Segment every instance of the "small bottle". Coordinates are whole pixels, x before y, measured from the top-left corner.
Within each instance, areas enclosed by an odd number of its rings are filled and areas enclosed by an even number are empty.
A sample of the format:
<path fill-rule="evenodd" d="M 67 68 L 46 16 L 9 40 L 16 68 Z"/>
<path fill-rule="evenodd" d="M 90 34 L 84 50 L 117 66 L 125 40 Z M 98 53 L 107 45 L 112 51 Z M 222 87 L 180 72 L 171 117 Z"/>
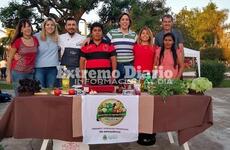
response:
<path fill-rule="evenodd" d="M 141 93 L 142 92 L 144 92 L 144 83 L 145 79 L 144 74 L 142 74 L 139 80 L 140 84 Z"/>
<path fill-rule="evenodd" d="M 68 77 L 65 73 L 62 77 L 62 88 L 65 92 L 66 91 L 68 90 L 70 86 L 70 82 Z"/>
<path fill-rule="evenodd" d="M 158 70 L 157 66 L 154 66 L 152 77 L 152 79 L 157 79 L 158 77 L 158 72 L 157 68 Z"/>

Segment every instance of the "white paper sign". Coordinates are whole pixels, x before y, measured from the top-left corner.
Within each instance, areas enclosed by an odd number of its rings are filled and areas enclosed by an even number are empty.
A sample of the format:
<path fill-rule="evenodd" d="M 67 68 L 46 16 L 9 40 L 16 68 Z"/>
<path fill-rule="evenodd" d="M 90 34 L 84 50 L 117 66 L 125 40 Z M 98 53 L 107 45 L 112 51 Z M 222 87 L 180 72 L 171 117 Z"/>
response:
<path fill-rule="evenodd" d="M 137 141 L 138 137 L 138 114 L 139 106 L 138 108 L 139 100 L 139 96 L 128 96 L 118 95 L 114 96 L 108 95 L 87 95 L 82 97 L 82 125 L 83 139 L 83 143 L 90 144 L 116 143 L 130 142 Z"/>

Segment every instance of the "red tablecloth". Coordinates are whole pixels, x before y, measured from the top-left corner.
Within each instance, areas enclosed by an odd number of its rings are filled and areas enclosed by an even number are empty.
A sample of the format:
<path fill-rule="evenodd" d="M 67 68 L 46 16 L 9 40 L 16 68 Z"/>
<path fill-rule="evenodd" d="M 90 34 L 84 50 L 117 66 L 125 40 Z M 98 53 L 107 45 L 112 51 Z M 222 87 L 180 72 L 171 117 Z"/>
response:
<path fill-rule="evenodd" d="M 0 138 L 9 137 L 20 138 L 30 138 L 53 139 L 57 139 L 71 141 L 81 141 L 81 126 L 79 126 L 78 133 L 79 137 L 73 139 L 73 115 L 72 117 L 73 97 L 39 96 L 33 96 L 31 97 L 17 97 L 13 100 L 0 120 Z M 139 127 L 140 131 L 148 133 L 155 132 L 178 131 L 179 145 L 184 143 L 194 136 L 202 132 L 213 124 L 212 105 L 211 97 L 207 96 L 174 96 L 168 97 L 166 104 L 162 101 L 161 97 L 157 96 L 153 98 L 152 96 L 147 96 L 148 101 L 145 94 L 140 97 L 139 113 L 140 123 Z M 79 124 L 81 124 L 81 119 L 79 116 Z"/>

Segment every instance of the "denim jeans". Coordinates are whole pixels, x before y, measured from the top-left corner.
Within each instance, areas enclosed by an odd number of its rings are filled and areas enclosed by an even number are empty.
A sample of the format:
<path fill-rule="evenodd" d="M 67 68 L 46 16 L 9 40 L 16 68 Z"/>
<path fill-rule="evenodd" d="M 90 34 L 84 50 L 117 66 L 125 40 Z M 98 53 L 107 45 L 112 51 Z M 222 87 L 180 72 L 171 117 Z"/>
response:
<path fill-rule="evenodd" d="M 74 85 L 78 84 L 79 82 L 80 77 L 77 77 L 76 74 L 77 69 L 79 72 L 79 68 L 78 67 L 70 66 L 65 66 L 67 67 L 67 71 L 68 69 L 72 74 L 73 75 L 75 76 L 73 77 L 70 76 L 69 81 L 70 79 L 70 87 L 72 87 Z"/>
<path fill-rule="evenodd" d="M 118 80 L 128 79 L 129 77 L 129 75 L 131 75 L 130 78 L 132 78 L 136 77 L 135 76 L 135 75 L 132 77 L 132 75 L 130 74 L 135 73 L 133 66 L 133 63 L 131 62 L 126 62 L 124 63 L 117 63 L 117 69 L 120 73 L 120 78 L 119 76 Z"/>
<path fill-rule="evenodd" d="M 0 69 L 1 71 L 1 79 L 5 79 L 6 77 L 6 67 Z"/>
<path fill-rule="evenodd" d="M 14 70 L 13 69 L 11 73 L 12 77 L 13 86 L 15 93 L 16 97 L 18 94 L 17 90 L 20 85 L 19 82 L 19 80 L 24 79 L 33 79 L 34 75 L 33 73 L 27 73 L 19 72 Z"/>
<path fill-rule="evenodd" d="M 57 74 L 57 70 L 56 66 L 54 67 L 47 67 L 39 68 L 35 68 L 35 79 L 40 81 L 42 88 L 53 88 L 55 83 Z"/>

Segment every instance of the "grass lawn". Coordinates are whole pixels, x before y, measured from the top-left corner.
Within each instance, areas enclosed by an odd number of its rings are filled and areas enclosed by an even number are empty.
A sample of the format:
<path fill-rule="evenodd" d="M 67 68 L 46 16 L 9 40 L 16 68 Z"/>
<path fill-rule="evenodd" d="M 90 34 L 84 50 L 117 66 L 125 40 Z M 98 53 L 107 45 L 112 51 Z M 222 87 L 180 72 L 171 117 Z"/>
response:
<path fill-rule="evenodd" d="M 227 79 L 223 80 L 222 83 L 217 87 L 230 88 L 230 80 L 225 80 Z"/>
<path fill-rule="evenodd" d="M 5 89 L 9 90 L 13 89 L 12 84 L 11 85 L 3 83 L 0 83 L 0 89 Z M 0 148 L 0 150 L 1 150 L 1 149 Z"/>

